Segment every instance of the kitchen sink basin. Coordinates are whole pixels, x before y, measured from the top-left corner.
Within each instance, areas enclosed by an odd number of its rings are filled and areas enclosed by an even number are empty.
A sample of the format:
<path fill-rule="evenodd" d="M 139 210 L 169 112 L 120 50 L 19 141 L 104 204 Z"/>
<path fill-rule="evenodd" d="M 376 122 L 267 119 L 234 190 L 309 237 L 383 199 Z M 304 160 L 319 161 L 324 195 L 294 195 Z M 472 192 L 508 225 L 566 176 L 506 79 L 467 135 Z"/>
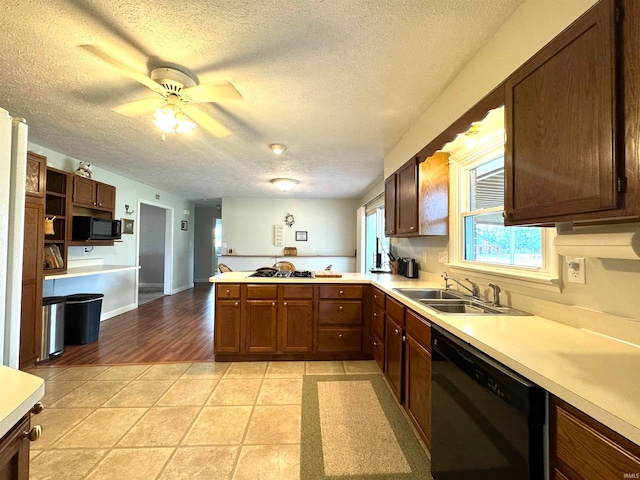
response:
<path fill-rule="evenodd" d="M 461 299 L 460 295 L 455 294 L 447 290 L 443 289 L 427 289 L 405 288 L 395 288 L 393 289 L 413 300 L 426 300 L 455 299 Z"/>
<path fill-rule="evenodd" d="M 436 310 L 442 313 L 449 314 L 491 315 L 503 314 L 505 312 L 495 309 L 494 309 L 479 302 L 467 300 L 459 300 L 450 300 L 445 302 L 441 302 L 432 300 L 420 300 L 421 303 L 428 307 Z"/>

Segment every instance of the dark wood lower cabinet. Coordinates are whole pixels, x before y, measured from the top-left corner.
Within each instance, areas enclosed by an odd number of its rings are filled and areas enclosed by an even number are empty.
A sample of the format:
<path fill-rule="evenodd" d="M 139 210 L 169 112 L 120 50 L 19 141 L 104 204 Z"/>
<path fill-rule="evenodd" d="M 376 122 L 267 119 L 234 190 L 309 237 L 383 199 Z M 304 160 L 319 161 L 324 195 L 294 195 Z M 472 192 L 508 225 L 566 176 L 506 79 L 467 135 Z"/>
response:
<path fill-rule="evenodd" d="M 288 353 L 308 353 L 313 351 L 313 300 L 285 300 L 282 305 L 281 322 L 281 351 Z"/>
<path fill-rule="evenodd" d="M 23 419 L 14 426 L 0 441 L 0 480 L 29 480 L 29 458 L 30 442 L 25 436 L 25 432 L 29 432 L 30 422 L 29 413 Z"/>
<path fill-rule="evenodd" d="M 405 399 L 405 409 L 425 442 L 427 448 L 430 448 L 431 414 L 431 374 L 432 362 L 430 352 L 411 336 L 407 333 L 405 345 L 405 376 L 406 380 Z"/>
<path fill-rule="evenodd" d="M 274 300 L 248 300 L 245 306 L 245 351 L 249 353 L 273 353 L 277 352 L 277 302 Z"/>
<path fill-rule="evenodd" d="M 239 300 L 217 300 L 215 307 L 214 334 L 214 347 L 215 353 L 240 353 L 241 345 L 241 308 Z"/>
<path fill-rule="evenodd" d="M 391 388 L 398 401 L 402 402 L 403 357 L 403 335 L 403 327 L 397 323 L 393 318 L 387 315 L 386 322 L 385 355 L 385 370 L 388 381 Z"/>

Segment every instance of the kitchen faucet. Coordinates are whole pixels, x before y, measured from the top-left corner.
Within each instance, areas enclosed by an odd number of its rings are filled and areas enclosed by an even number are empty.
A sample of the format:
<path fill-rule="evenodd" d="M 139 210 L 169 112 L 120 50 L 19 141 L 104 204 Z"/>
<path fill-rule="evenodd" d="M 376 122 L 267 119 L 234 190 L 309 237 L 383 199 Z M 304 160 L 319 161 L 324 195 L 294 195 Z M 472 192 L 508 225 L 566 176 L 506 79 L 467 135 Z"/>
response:
<path fill-rule="evenodd" d="M 498 284 L 492 283 L 487 284 L 493 289 L 493 303 L 492 305 L 496 307 L 500 307 L 500 296 L 501 288 L 497 285 Z"/>
<path fill-rule="evenodd" d="M 470 277 L 465 277 L 465 280 L 471 284 L 471 288 L 468 287 L 455 278 L 448 276 L 446 272 L 442 272 L 441 276 L 445 281 L 445 289 L 450 291 L 450 286 L 447 280 L 451 280 L 453 281 L 465 289 L 472 294 L 473 298 L 480 300 L 479 291 L 479 286 L 475 283 L 468 278 Z"/>

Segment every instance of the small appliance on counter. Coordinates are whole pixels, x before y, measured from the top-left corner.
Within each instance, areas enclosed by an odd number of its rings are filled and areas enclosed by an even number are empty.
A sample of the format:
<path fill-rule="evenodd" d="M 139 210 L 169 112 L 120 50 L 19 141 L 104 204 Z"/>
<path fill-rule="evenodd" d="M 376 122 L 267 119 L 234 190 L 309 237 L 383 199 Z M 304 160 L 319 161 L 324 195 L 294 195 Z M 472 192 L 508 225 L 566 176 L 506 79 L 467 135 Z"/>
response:
<path fill-rule="evenodd" d="M 404 276 L 408 278 L 418 278 L 418 263 L 412 258 L 404 258 L 400 257 L 398 260 L 398 274 Z"/>

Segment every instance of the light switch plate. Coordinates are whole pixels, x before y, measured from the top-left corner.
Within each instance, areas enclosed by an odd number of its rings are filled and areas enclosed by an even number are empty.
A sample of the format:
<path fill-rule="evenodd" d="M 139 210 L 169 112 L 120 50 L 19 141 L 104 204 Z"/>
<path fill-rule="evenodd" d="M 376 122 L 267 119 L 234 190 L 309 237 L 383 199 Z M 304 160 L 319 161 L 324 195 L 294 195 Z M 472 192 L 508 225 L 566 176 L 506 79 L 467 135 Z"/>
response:
<path fill-rule="evenodd" d="M 426 251 L 422 253 L 422 260 L 426 265 L 427 259 L 427 253 Z"/>
<path fill-rule="evenodd" d="M 447 263 L 448 261 L 448 252 L 446 251 L 440 251 L 442 252 L 438 252 L 438 262 L 441 263 Z"/>

